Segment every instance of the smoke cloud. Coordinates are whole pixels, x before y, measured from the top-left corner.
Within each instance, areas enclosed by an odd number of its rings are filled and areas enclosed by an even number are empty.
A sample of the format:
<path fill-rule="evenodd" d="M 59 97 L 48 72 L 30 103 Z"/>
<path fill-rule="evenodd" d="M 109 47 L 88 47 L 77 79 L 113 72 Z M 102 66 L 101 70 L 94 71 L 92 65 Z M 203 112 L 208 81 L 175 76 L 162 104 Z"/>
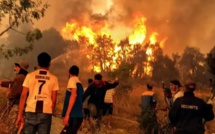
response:
<path fill-rule="evenodd" d="M 64 2 L 58 1 L 48 1 L 51 6 L 47 11 L 47 14 L 43 20 L 35 25 L 42 28 L 53 27 L 59 30 L 66 24 L 64 23 L 71 21 L 72 19 L 87 23 L 92 18 L 93 14 L 98 14 L 105 15 L 107 20 L 111 24 L 115 27 L 113 34 L 118 34 L 127 33 L 124 31 L 129 31 L 126 25 L 132 21 L 134 14 L 138 13 L 142 14 L 147 18 L 146 23 L 148 31 L 156 31 L 159 33 L 158 38 L 168 38 L 164 46 L 164 52 L 171 54 L 173 52 L 182 52 L 186 45 L 198 47 L 202 52 L 207 53 L 214 46 L 215 40 L 214 41 L 215 33 L 215 19 L 213 15 L 215 11 L 214 4 L 215 6 L 215 1 L 211 0 L 188 0 L 167 0 L 163 1 L 159 0 L 134 0 L 130 1 L 124 0 L 87 0 L 83 1 L 75 0 L 64 0 Z"/>

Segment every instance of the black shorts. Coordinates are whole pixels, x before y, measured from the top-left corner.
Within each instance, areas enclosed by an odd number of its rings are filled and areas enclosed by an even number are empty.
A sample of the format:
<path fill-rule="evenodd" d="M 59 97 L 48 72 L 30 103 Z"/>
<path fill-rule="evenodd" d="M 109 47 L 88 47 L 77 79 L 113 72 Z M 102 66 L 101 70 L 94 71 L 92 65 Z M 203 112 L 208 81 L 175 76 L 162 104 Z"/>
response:
<path fill-rule="evenodd" d="M 104 115 L 112 115 L 113 113 L 113 103 L 104 103 L 103 114 Z"/>

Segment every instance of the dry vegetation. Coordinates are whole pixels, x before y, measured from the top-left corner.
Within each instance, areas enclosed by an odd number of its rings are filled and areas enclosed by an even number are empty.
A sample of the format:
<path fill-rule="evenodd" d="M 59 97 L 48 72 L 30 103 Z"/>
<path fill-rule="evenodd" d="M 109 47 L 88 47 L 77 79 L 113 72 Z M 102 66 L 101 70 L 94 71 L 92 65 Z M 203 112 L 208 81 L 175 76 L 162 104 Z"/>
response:
<path fill-rule="evenodd" d="M 92 131 L 91 126 L 88 122 L 83 123 L 83 125 L 79 133 L 80 134 L 89 134 L 93 133 L 98 134 L 128 134 L 132 133 L 136 134 L 140 133 L 139 130 L 137 120 L 138 116 L 140 113 L 140 109 L 139 105 L 142 92 L 146 90 L 145 86 L 141 85 L 136 85 L 130 93 L 129 91 L 129 95 L 125 95 L 119 94 L 115 96 L 114 101 L 114 115 L 113 119 L 111 123 L 112 128 L 108 129 L 106 126 L 107 119 L 103 117 L 103 124 L 100 131 L 94 130 L 96 131 Z M 57 104 L 55 115 L 60 118 L 61 111 L 63 104 L 64 95 L 65 91 L 65 88 L 62 88 L 58 94 L 58 106 Z M 163 99 L 163 93 L 161 88 L 154 88 L 155 91 L 157 95 L 158 102 L 158 106 L 163 106 L 165 105 Z M 58 118 L 59 119 L 54 119 L 56 125 L 53 125 L 55 130 L 52 130 L 52 134 L 57 134 L 63 126 L 61 124 L 60 126 L 62 120 Z M 206 126 L 207 131 L 206 134 L 210 134 L 215 132 L 215 120 L 212 121 L 207 123 Z M 196 95 L 204 99 L 205 101 L 209 96 L 209 91 L 197 90 Z M 1 106 L 6 103 L 5 93 L 6 89 L 1 88 L 0 99 Z M 158 115 L 160 123 L 164 118 L 165 116 L 165 112 L 159 112 Z M 0 129 L 0 134 L 4 134 L 1 130 L 3 129 Z M 2 124 L 1 126 L 0 124 L 0 128 L 3 128 Z"/>

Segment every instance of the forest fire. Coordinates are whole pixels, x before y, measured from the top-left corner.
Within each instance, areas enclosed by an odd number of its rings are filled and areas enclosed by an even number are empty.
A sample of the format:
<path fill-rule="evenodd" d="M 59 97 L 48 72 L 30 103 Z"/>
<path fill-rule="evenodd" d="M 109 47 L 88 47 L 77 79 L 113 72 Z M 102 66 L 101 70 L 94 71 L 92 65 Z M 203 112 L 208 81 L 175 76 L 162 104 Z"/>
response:
<path fill-rule="evenodd" d="M 76 21 L 73 21 L 66 23 L 65 27 L 62 28 L 61 34 L 65 39 L 74 40 L 78 42 L 80 46 L 82 46 L 88 50 L 87 58 L 89 59 L 91 66 L 93 71 L 97 72 L 108 71 L 112 71 L 115 69 L 117 69 L 122 61 L 126 61 L 128 62 L 130 58 L 135 54 L 131 53 L 134 51 L 135 47 L 139 45 L 140 49 L 144 49 L 146 57 L 146 61 L 145 61 L 139 65 L 135 65 L 134 70 L 133 68 L 132 74 L 136 74 L 135 73 L 139 66 L 143 65 L 143 70 L 142 74 L 151 76 L 152 70 L 151 62 L 153 62 L 154 58 L 154 49 L 153 45 L 155 45 L 157 41 L 156 37 L 158 36 L 158 32 L 153 32 L 150 34 L 147 33 L 147 29 L 145 24 L 146 18 L 141 17 L 134 20 L 134 24 L 131 28 L 131 33 L 128 33 L 127 39 L 127 43 L 123 45 L 119 43 L 120 42 L 112 39 L 110 32 L 114 28 L 110 28 L 108 24 L 104 21 L 97 21 L 96 23 L 88 24 L 82 24 Z M 144 47 L 145 42 L 149 46 Z M 122 41 L 124 38 L 119 39 Z M 99 61 L 95 59 L 99 59 Z"/>

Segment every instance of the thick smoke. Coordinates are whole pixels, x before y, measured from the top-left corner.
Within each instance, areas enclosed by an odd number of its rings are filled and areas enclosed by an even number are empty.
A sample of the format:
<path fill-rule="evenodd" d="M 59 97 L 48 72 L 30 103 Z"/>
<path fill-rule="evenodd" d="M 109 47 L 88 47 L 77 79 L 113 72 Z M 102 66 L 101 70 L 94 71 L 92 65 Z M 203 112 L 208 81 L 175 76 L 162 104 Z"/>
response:
<path fill-rule="evenodd" d="M 45 17 L 49 18 L 54 15 L 52 25 L 55 26 L 59 31 L 65 24 L 65 23 L 73 19 L 78 20 L 82 22 L 86 22 L 92 19 L 93 14 L 101 13 L 103 16 L 105 11 L 107 13 L 105 18 L 108 16 L 108 22 L 115 26 L 117 32 L 113 32 L 115 34 L 121 31 L 126 31 L 122 29 L 125 28 L 128 23 L 132 21 L 134 14 L 139 13 L 143 14 L 147 19 L 146 23 L 148 32 L 156 31 L 159 33 L 159 37 L 163 38 L 167 37 L 168 39 L 165 44 L 164 49 L 165 53 L 170 53 L 178 51 L 181 52 L 187 45 L 194 46 L 200 48 L 202 52 L 207 53 L 214 45 L 215 29 L 214 22 L 215 24 L 215 19 L 213 15 L 215 11 L 214 4 L 215 6 L 215 1 L 211 0 L 164 0 L 166 1 L 158 0 L 134 0 L 130 1 L 124 0 L 87 0 L 83 1 L 75 0 L 64 0 L 64 2 L 58 1 L 50 1 L 51 6 L 47 13 Z M 111 4 L 113 6 L 110 8 Z"/>

